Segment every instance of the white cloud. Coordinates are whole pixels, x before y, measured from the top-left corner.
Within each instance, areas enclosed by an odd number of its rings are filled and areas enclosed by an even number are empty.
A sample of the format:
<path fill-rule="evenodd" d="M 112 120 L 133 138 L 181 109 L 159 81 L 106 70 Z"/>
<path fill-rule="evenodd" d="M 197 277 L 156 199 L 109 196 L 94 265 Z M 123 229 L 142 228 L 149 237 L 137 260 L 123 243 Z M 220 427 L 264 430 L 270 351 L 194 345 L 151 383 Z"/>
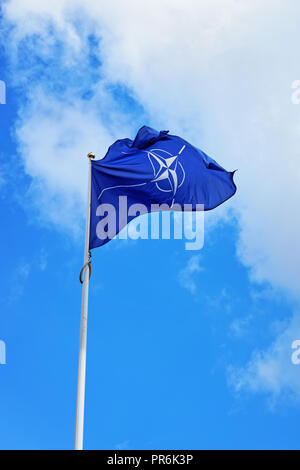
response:
<path fill-rule="evenodd" d="M 180 271 L 178 276 L 178 280 L 181 286 L 185 288 L 190 292 L 195 295 L 197 288 L 197 284 L 194 277 L 195 273 L 197 273 L 203 270 L 203 269 L 200 265 L 200 255 L 194 255 L 189 258 L 189 259 L 186 266 Z"/>
<path fill-rule="evenodd" d="M 19 143 L 19 149 L 23 157 L 25 170 L 33 179 L 31 190 L 32 198 L 42 211 L 45 218 L 76 231 L 84 213 L 84 202 L 86 191 L 88 165 L 87 152 L 92 151 L 102 157 L 106 147 L 110 144 L 113 137 L 107 129 L 100 124 L 95 107 L 89 106 L 85 107 L 83 102 L 77 100 L 73 105 L 46 95 L 42 90 L 35 90 L 34 96 L 31 95 L 30 108 L 26 110 L 26 117 L 21 120 L 17 132 Z"/>
<path fill-rule="evenodd" d="M 31 272 L 32 267 L 30 263 L 22 260 L 14 270 L 13 275 L 12 273 L 11 287 L 8 298 L 8 304 L 13 302 L 23 295 L 27 281 Z"/>
<path fill-rule="evenodd" d="M 30 264 L 28 263 L 21 263 L 18 267 L 16 271 L 16 276 L 21 280 L 26 280 L 28 277 L 30 273 Z"/>
<path fill-rule="evenodd" d="M 300 319 L 299 312 L 296 312 L 290 320 L 289 324 L 282 329 L 273 343 L 266 351 L 256 351 L 249 362 L 245 367 L 239 368 L 231 367 L 229 371 L 230 381 L 237 391 L 248 391 L 264 393 L 270 396 L 272 405 L 277 402 L 279 398 L 291 398 L 296 401 L 300 401 L 300 366 L 292 363 L 292 355 L 293 351 L 292 346 L 293 341 L 300 339 Z"/>
<path fill-rule="evenodd" d="M 182 1 L 174 0 L 143 2 L 136 0 L 103 2 L 68 0 L 41 2 L 37 0 L 10 0 L 5 7 L 5 18 L 16 27 L 10 39 L 12 64 L 18 63 L 17 45 L 27 43 L 27 52 L 39 55 L 46 65 L 41 68 L 47 78 L 39 77 L 40 66 L 28 55 L 20 73 L 13 73 L 20 83 L 31 90 L 17 129 L 20 148 L 26 172 L 33 177 L 32 190 L 43 209 L 44 216 L 61 225 L 76 228 L 82 211 L 86 180 L 86 163 L 83 157 L 90 149 L 100 154 L 117 137 L 132 135 L 137 123 L 127 117 L 113 97 L 107 85 L 118 84 L 126 87 L 144 108 L 153 126 L 181 134 L 208 152 L 228 169 L 239 169 L 236 178 L 239 192 L 231 201 L 206 216 L 206 226 L 227 213 L 227 208 L 233 208 L 238 217 L 240 228 L 238 251 L 243 263 L 251 268 L 252 278 L 259 281 L 266 280 L 299 296 L 300 266 L 298 202 L 300 198 L 300 161 L 299 157 L 300 107 L 291 103 L 292 83 L 300 77 L 298 56 L 300 3 L 296 0 L 247 0 L 240 2 L 233 0 Z M 282 372 L 280 361 L 274 363 L 273 352 L 282 359 L 277 342 L 274 349 L 255 357 L 247 369 L 249 378 L 242 380 L 250 386 L 276 390 L 283 372 L 283 384 L 288 382 L 288 368 Z M 90 79 L 95 67 L 88 64 L 88 34 L 93 34 L 100 40 L 97 52 L 100 62 L 97 78 Z M 83 82 L 91 80 L 94 96 L 89 102 L 82 98 L 80 84 L 72 81 L 73 75 Z M 59 95 L 55 86 L 56 72 L 65 77 L 70 89 Z M 63 59 L 56 58 L 56 41 L 63 45 Z M 185 281 L 191 267 L 187 268 L 182 281 L 193 292 L 193 282 Z M 291 381 L 298 391 L 296 379 Z M 289 327 L 282 335 L 289 335 Z"/>

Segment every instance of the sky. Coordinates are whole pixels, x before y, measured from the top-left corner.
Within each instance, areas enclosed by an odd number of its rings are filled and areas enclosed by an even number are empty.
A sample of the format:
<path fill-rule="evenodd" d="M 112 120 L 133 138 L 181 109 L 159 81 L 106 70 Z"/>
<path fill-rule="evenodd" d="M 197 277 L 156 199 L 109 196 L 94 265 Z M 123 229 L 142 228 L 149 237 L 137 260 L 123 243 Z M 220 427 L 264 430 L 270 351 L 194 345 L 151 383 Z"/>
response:
<path fill-rule="evenodd" d="M 205 216 L 204 247 L 198 251 L 186 251 L 184 240 L 114 240 L 93 251 L 89 304 L 85 426 L 84 447 L 90 449 L 299 449 L 298 424 L 300 417 L 300 366 L 292 362 L 292 342 L 300 339 L 299 206 L 300 67 L 298 57 L 300 4 L 295 0 L 203 0 L 101 1 L 55 0 L 46 3 L 35 0 L 9 0 L 1 2 L 0 57 L 0 80 L 6 84 L 5 104 L 0 104 L 0 202 L 2 221 L 0 236 L 2 249 L 0 340 L 5 346 L 5 361 L 0 359 L 0 449 L 69 449 L 73 448 L 81 292 L 78 276 L 82 266 L 87 182 L 87 152 L 94 152 L 99 159 L 117 138 L 133 137 L 143 124 L 183 137 L 213 157 L 228 170 L 238 169 L 235 178 L 238 190 L 233 198 Z"/>

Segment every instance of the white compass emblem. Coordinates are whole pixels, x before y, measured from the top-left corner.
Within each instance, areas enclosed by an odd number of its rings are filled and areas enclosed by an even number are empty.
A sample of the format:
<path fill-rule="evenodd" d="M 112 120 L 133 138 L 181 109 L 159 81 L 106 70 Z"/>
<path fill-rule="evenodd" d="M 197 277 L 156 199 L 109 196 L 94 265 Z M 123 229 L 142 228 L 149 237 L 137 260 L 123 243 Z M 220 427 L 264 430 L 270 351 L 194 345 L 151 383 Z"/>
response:
<path fill-rule="evenodd" d="M 159 149 L 153 149 L 147 152 L 150 161 L 153 168 L 154 173 L 154 177 L 152 181 L 160 191 L 167 192 L 171 192 L 173 197 L 174 197 L 177 191 L 182 185 L 184 181 L 185 177 L 184 169 L 178 157 L 181 154 L 185 147 L 185 144 L 178 153 L 179 154 L 173 155 L 165 150 Z"/>

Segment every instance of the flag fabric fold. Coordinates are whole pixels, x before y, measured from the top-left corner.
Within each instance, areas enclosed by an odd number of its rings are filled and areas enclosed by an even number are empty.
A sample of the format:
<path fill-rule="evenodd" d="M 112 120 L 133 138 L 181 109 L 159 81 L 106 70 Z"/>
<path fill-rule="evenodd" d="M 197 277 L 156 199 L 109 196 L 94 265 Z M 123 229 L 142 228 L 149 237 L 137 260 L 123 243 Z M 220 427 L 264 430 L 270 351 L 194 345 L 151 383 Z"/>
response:
<path fill-rule="evenodd" d="M 211 210 L 224 202 L 235 194 L 236 186 L 233 180 L 234 172 L 227 171 L 205 153 L 178 136 L 171 135 L 166 131 L 157 131 L 144 125 L 138 132 L 134 140 L 126 138 L 117 141 L 111 145 L 103 159 L 92 161 L 91 186 L 90 239 L 89 245 L 90 249 L 103 245 L 116 235 L 127 223 L 138 215 L 141 211 L 135 215 L 124 215 L 124 210 L 120 206 L 122 198 L 126 198 L 126 207 L 138 204 L 143 205 L 149 213 L 154 210 L 157 205 L 166 205 L 171 209 L 184 210 L 184 205 L 189 205 L 191 211 L 199 210 L 199 205 L 203 205 L 203 211 Z M 114 223 L 110 224 L 108 213 L 111 207 L 115 208 L 116 216 Z M 107 236 L 103 236 L 103 228 L 107 225 Z"/>

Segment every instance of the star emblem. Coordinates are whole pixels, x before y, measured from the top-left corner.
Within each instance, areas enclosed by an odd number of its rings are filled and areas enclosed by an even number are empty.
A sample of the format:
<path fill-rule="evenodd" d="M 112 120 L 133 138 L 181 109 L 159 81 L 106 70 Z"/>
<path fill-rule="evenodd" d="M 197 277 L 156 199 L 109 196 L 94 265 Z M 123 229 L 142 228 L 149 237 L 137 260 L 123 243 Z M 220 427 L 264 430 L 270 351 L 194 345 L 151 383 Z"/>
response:
<path fill-rule="evenodd" d="M 153 168 L 154 173 L 154 177 L 152 182 L 156 183 L 156 187 L 160 190 L 166 192 L 171 192 L 173 197 L 174 197 L 179 187 L 182 185 L 185 178 L 185 173 L 182 165 L 179 161 L 178 157 L 182 152 L 186 146 L 183 146 L 176 156 L 170 153 L 161 149 L 154 149 L 148 152 L 148 156 Z"/>

